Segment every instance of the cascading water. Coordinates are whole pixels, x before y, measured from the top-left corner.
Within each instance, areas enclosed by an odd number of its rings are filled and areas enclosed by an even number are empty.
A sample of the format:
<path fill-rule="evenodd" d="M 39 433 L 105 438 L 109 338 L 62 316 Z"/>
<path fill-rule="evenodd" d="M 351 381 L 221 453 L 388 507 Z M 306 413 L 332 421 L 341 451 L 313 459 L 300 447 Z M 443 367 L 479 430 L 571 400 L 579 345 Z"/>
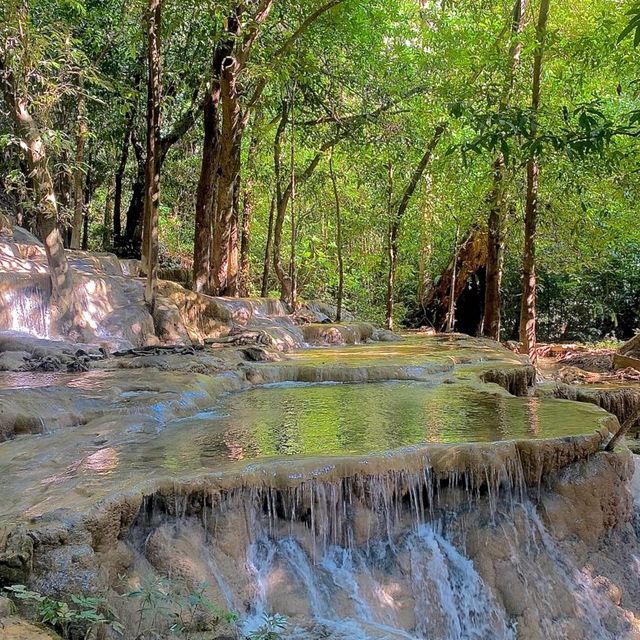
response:
<path fill-rule="evenodd" d="M 49 294 L 36 285 L 19 288 L 6 291 L 2 297 L 3 302 L 10 311 L 10 324 L 6 328 L 10 330 L 35 336 L 41 338 L 49 338 L 51 321 L 50 313 L 48 304 Z"/>
<path fill-rule="evenodd" d="M 289 488 L 269 488 L 260 483 L 226 490 L 159 493 L 147 499 L 130 540 L 159 573 L 194 583 L 205 578 L 212 587 L 212 598 L 240 614 L 243 638 L 262 626 L 267 615 L 277 613 L 288 617 L 288 626 L 280 635 L 287 640 L 359 640 L 402 639 L 426 640 L 560 640 L 586 638 L 606 640 L 639 638 L 638 631 L 573 554 L 547 532 L 534 503 L 537 487 L 529 499 L 520 468 L 507 465 L 497 469 L 481 467 L 438 477 L 427 464 L 421 472 L 391 472 L 362 476 L 355 474 L 335 482 L 310 480 Z M 143 549 L 134 539 L 146 541 Z"/>
<path fill-rule="evenodd" d="M 509 639 L 515 636 L 505 622 L 505 612 L 496 602 L 469 560 L 428 523 L 403 536 L 397 545 L 373 544 L 366 550 L 330 547 L 315 564 L 297 540 L 288 537 L 278 541 L 264 539 L 251 545 L 248 552 L 248 564 L 256 584 L 256 598 L 251 614 L 245 622 L 245 632 L 251 632 L 260 626 L 264 613 L 272 610 L 268 597 L 272 577 L 276 571 L 297 586 L 300 595 L 308 604 L 309 613 L 318 637 L 328 637 L 352 640 L 370 638 L 445 638 L 452 640 Z M 403 583 L 389 583 L 387 572 L 394 572 L 399 564 L 408 560 L 411 568 Z M 401 589 L 407 598 L 413 600 L 413 606 L 398 612 L 398 596 Z M 287 637 L 308 638 L 309 629 L 294 625 Z"/>

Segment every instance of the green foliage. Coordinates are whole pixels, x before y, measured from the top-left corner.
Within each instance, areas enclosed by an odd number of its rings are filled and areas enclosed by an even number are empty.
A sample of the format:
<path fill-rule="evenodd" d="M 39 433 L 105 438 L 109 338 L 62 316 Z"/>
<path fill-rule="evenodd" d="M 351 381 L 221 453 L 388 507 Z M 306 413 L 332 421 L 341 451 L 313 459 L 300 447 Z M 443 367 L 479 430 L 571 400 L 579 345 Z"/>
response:
<path fill-rule="evenodd" d="M 618 40 L 620 42 L 629 36 L 633 34 L 633 42 L 634 46 L 638 46 L 640 43 L 640 2 L 635 2 L 626 14 L 630 16 L 629 22 L 627 25 L 619 35 Z"/>
<path fill-rule="evenodd" d="M 234 623 L 237 619 L 237 614 L 220 609 L 206 595 L 208 583 L 201 583 L 193 592 L 186 591 L 173 581 L 161 577 L 147 576 L 137 588 L 126 593 L 126 597 L 139 601 L 138 614 L 137 635 L 152 638 L 161 636 L 160 630 L 167 627 L 170 633 L 186 640 L 201 632 L 214 630 L 219 623 Z"/>
<path fill-rule="evenodd" d="M 73 631 L 79 629 L 86 639 L 96 630 L 102 628 L 109 628 L 120 635 L 123 629 L 114 612 L 108 607 L 103 599 L 81 596 L 71 596 L 71 604 L 64 601 L 57 600 L 28 589 L 23 585 L 13 585 L 4 589 L 11 598 L 32 608 L 35 616 L 39 621 L 52 627 L 61 632 L 64 638 L 70 638 Z"/>
<path fill-rule="evenodd" d="M 287 626 L 287 618 L 278 614 L 270 614 L 266 613 L 263 618 L 263 624 L 255 631 L 250 634 L 247 638 L 247 640 L 280 640 L 281 636 L 281 632 L 285 630 Z"/>
<path fill-rule="evenodd" d="M 248 122 L 242 141 L 240 211 L 245 189 L 250 187 L 254 207 L 250 246 L 251 294 L 260 290 L 270 205 L 274 190 L 273 141 L 284 97 L 296 86 L 293 120 L 283 135 L 284 179 L 289 179 L 292 148 L 294 170 L 300 175 L 325 143 L 342 136 L 332 150 L 341 203 L 346 309 L 378 321 L 384 317 L 389 219 L 435 127 L 444 121 L 448 128 L 405 213 L 400 227 L 396 312 L 399 320 L 420 308 L 421 297 L 450 261 L 457 223 L 463 233 L 473 225 L 486 226 L 495 157 L 501 152 L 507 167 L 503 196 L 507 212 L 506 327 L 517 323 L 525 163 L 533 154 L 540 158 L 539 268 L 559 284 L 544 283 L 540 298 L 559 308 L 572 283 L 591 281 L 605 254 L 618 256 L 615 278 L 621 283 L 633 268 L 624 256 L 628 245 L 640 241 L 636 202 L 640 196 L 640 177 L 636 165 L 640 135 L 640 84 L 636 46 L 640 38 L 640 4 L 636 0 L 613 6 L 610 0 L 552 3 L 536 132 L 533 136 L 530 96 L 537 2 L 530 3 L 524 30 L 514 39 L 509 35 L 513 1 L 418 2 L 414 0 L 343 1 L 322 16 L 280 58 L 275 55 L 307 17 L 321 6 L 324 0 L 278 1 L 254 44 L 239 86 L 240 107 Z M 101 248 L 105 205 L 121 156 L 123 139 L 131 118 L 135 140 L 144 148 L 146 106 L 143 1 L 30 0 L 27 15 L 20 17 L 18 0 L 10 0 L 0 8 L 0 32 L 9 67 L 26 79 L 21 89 L 44 133 L 62 219 L 69 220 L 73 209 L 72 176 L 79 167 L 86 176 L 91 249 Z M 163 1 L 163 74 L 162 135 L 167 135 L 186 113 L 199 108 L 210 79 L 211 59 L 234 3 L 230 0 L 199 0 L 188 7 L 177 0 Z M 297 188 L 298 233 L 294 240 L 301 297 L 335 299 L 338 287 L 335 204 L 327 167 L 327 149 L 311 178 Z M 202 153 L 203 128 L 200 115 L 170 151 L 161 170 L 160 250 L 164 263 L 188 266 L 193 251 L 194 207 Z M 18 209 L 28 226 L 34 198 L 20 149 L 4 110 L 0 110 L 0 206 Z M 631 334 L 639 321 L 603 288 L 592 287 L 594 313 L 579 312 L 581 335 Z M 75 160 L 78 99 L 85 98 L 89 135 L 84 161 Z M 129 146 L 123 184 L 123 224 L 139 165 L 133 147 Z M 288 262 L 291 239 L 289 212 L 284 226 L 283 263 Z M 517 41 L 522 47 L 519 65 L 511 78 L 510 50 Z M 249 106 L 252 91 L 264 79 L 267 84 L 259 102 Z M 268 291 L 279 294 L 272 268 Z M 21 27 L 29 46 L 16 46 Z"/>

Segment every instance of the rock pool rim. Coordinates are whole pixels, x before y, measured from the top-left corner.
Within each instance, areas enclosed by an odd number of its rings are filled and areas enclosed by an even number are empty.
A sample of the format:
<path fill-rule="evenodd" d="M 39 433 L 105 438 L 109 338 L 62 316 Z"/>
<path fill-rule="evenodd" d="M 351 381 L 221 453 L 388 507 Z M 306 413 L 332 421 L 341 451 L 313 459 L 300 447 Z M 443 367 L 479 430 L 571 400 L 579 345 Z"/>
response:
<path fill-rule="evenodd" d="M 125 509 L 127 502 L 137 515 L 145 501 L 156 496 L 186 496 L 196 493 L 221 495 L 241 490 L 288 491 L 305 486 L 336 485 L 346 480 L 359 479 L 366 482 L 385 477 L 407 478 L 428 473 L 431 481 L 478 491 L 490 484 L 508 484 L 510 490 L 539 487 L 547 476 L 559 471 L 575 462 L 585 461 L 602 450 L 612 433 L 607 424 L 618 424 L 613 416 L 603 414 L 600 427 L 590 434 L 531 440 L 526 439 L 497 441 L 486 443 L 429 443 L 358 456 L 334 456 L 265 460 L 247 463 L 242 469 L 198 473 L 139 483 L 128 489 L 100 499 L 82 518 L 86 521 L 96 521 L 113 516 L 113 510 Z M 34 524 L 48 515 L 44 514 L 30 519 Z M 123 529 L 127 529 L 126 518 L 122 522 Z"/>

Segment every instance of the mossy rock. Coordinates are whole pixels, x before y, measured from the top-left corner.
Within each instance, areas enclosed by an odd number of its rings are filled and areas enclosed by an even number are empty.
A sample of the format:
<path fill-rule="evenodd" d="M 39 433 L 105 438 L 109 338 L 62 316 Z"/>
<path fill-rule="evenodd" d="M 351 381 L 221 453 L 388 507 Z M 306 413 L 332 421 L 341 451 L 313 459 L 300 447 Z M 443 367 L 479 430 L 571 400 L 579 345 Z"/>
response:
<path fill-rule="evenodd" d="M 9 616 L 0 619 L 0 635 L 3 640 L 62 640 L 59 636 L 52 631 L 40 625 L 25 621 L 17 616 Z"/>

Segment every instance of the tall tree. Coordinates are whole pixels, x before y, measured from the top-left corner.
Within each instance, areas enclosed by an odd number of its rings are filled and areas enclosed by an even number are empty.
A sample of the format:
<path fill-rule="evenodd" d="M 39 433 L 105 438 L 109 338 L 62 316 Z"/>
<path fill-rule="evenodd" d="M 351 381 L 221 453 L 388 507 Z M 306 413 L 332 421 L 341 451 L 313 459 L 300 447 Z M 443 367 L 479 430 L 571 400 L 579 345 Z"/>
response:
<path fill-rule="evenodd" d="M 252 172 L 255 168 L 255 159 L 258 143 L 257 122 L 254 122 L 253 128 L 254 128 L 248 150 L 247 169 L 247 175 L 243 192 L 242 229 L 240 246 L 239 279 L 238 294 L 242 297 L 246 297 L 249 293 L 249 289 L 251 280 L 250 261 L 251 233 L 251 226 L 253 217 L 254 203 L 254 197 L 253 190 L 254 186 Z"/>
<path fill-rule="evenodd" d="M 159 142 L 160 138 L 161 70 L 160 45 L 161 0 L 149 0 L 147 17 L 148 63 L 147 129 L 144 205 L 144 216 L 145 224 L 143 240 L 146 246 L 147 266 L 147 281 L 145 289 L 145 300 L 153 312 L 155 305 L 157 282 L 158 254 L 158 218 L 159 214 L 160 178 Z"/>
<path fill-rule="evenodd" d="M 260 0 L 252 13 L 245 4 L 234 3 L 226 21 L 225 32 L 216 48 L 212 70 L 211 82 L 215 108 L 208 117 L 214 118 L 219 135 L 204 141 L 199 188 L 201 193 L 209 194 L 212 223 L 208 225 L 203 198 L 197 206 L 194 258 L 194 287 L 204 289 L 207 281 L 210 292 L 216 295 L 236 295 L 238 288 L 238 232 L 241 161 L 240 156 L 244 131 L 251 115 L 260 101 L 268 82 L 269 74 L 261 75 L 250 94 L 243 90 L 240 81 L 245 72 L 257 39 L 273 8 L 273 0 Z M 270 57 L 271 64 L 289 54 L 296 43 L 320 17 L 345 0 L 329 0 L 307 15 L 296 29 Z M 209 263 L 206 267 L 207 251 L 206 246 L 210 246 Z M 216 145 L 215 150 L 207 149 L 207 145 Z M 211 233 L 210 242 L 207 242 L 207 233 Z"/>
<path fill-rule="evenodd" d="M 82 70 L 78 74 L 78 88 L 76 134 L 75 166 L 73 173 L 73 215 L 70 245 L 71 249 L 79 249 L 82 243 L 84 214 L 85 214 L 84 181 L 85 170 L 84 165 L 85 148 L 89 131 L 86 110 L 86 100 Z"/>
<path fill-rule="evenodd" d="M 488 199 L 489 207 L 487 243 L 487 258 L 483 326 L 483 335 L 496 340 L 500 340 L 501 310 L 501 289 L 504 254 L 504 234 L 505 200 L 504 188 L 506 167 L 504 152 L 499 151 L 493 165 L 493 183 Z M 528 0 L 515 0 L 511 21 L 511 41 L 508 72 L 498 107 L 499 113 L 504 112 L 509 106 L 514 87 L 516 73 L 520 63 L 522 47 L 521 35 L 526 22 L 526 12 Z"/>
<path fill-rule="evenodd" d="M 21 149 L 29 168 L 29 174 L 35 200 L 36 230 L 44 244 L 52 285 L 52 303 L 54 315 L 61 330 L 67 332 L 82 326 L 82 319 L 74 298 L 72 274 L 65 253 L 63 241 L 58 224 L 58 206 L 52 178 L 49 169 L 46 145 L 38 124 L 30 108 L 30 99 L 24 75 L 23 59 L 28 57 L 26 39 L 29 28 L 28 5 L 20 1 L 4 7 L 7 20 L 4 24 L 13 26 L 12 34 L 6 33 L 0 45 L 0 80 L 3 94 Z"/>
<path fill-rule="evenodd" d="M 393 319 L 398 249 L 398 239 L 401 223 L 410 201 L 424 173 L 432 158 L 433 153 L 445 130 L 445 124 L 439 124 L 427 144 L 424 152 L 414 169 L 410 179 L 405 188 L 397 205 L 391 206 L 387 247 L 388 251 L 387 291 L 386 306 L 386 325 L 388 329 L 393 329 Z"/>
<path fill-rule="evenodd" d="M 218 44 L 214 58 L 212 80 L 206 96 L 203 111 L 203 121 L 204 137 L 203 141 L 201 166 L 196 194 L 196 199 L 193 271 L 193 287 L 196 292 L 201 293 L 210 292 L 210 275 L 212 240 L 213 210 L 215 203 L 215 188 L 217 180 L 217 165 L 219 130 L 218 113 L 220 94 L 220 85 L 215 70 L 217 66 L 216 61 L 220 53 Z"/>
<path fill-rule="evenodd" d="M 540 103 L 542 68 L 550 4 L 550 0 L 541 0 L 536 29 L 536 39 L 532 83 L 531 116 L 530 130 L 531 152 L 527 164 L 527 183 L 525 209 L 524 249 L 523 258 L 523 283 L 520 319 L 520 339 L 522 343 L 523 352 L 528 354 L 533 362 L 537 361 L 536 342 L 536 240 L 539 197 L 539 162 L 535 142 L 537 134 L 537 122 Z"/>
<path fill-rule="evenodd" d="M 269 284 L 270 268 L 273 251 L 273 241 L 274 219 L 276 200 L 275 192 L 271 197 L 269 211 L 267 230 L 267 235 L 264 254 L 261 287 L 261 296 L 266 298 L 269 288 Z"/>
<path fill-rule="evenodd" d="M 336 322 L 340 322 L 342 318 L 342 312 L 344 292 L 344 264 L 343 253 L 342 220 L 340 198 L 333 163 L 333 149 L 329 157 L 329 169 L 333 192 L 335 205 L 336 221 L 336 245 L 338 273 L 338 287 L 336 301 Z"/>

